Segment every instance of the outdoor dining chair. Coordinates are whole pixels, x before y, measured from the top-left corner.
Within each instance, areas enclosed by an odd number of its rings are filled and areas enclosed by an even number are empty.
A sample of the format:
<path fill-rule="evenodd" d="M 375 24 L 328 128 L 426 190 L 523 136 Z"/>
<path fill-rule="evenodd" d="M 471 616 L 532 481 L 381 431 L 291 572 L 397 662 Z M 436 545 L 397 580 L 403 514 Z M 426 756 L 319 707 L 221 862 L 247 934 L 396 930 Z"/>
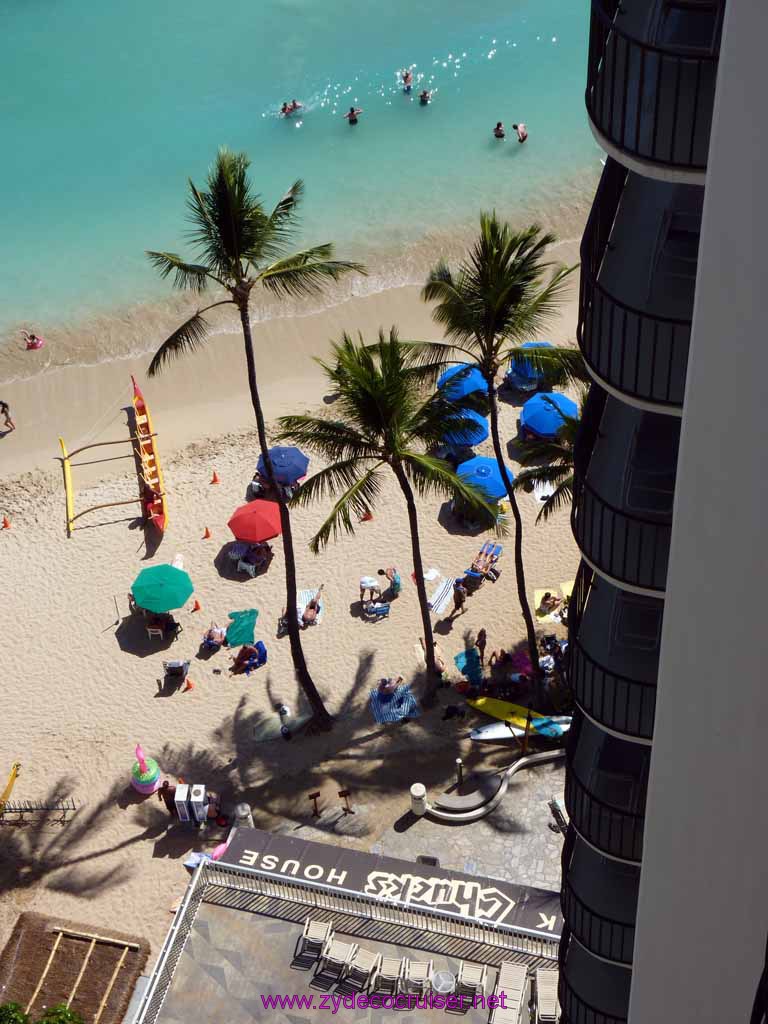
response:
<path fill-rule="evenodd" d="M 382 955 L 363 948 L 358 948 L 354 958 L 350 961 L 346 981 L 350 984 L 362 990 L 373 987 L 381 964 Z"/>
<path fill-rule="evenodd" d="M 376 976 L 370 988 L 382 993 L 395 995 L 399 994 L 405 964 L 402 958 L 383 956 Z"/>
<path fill-rule="evenodd" d="M 433 961 L 420 961 L 405 959 L 404 976 L 405 986 L 408 992 L 426 993 L 431 988 L 431 977 L 433 970 Z"/>
<path fill-rule="evenodd" d="M 487 980 L 487 966 L 469 963 L 462 961 L 458 970 L 456 994 L 461 997 L 466 996 L 473 1000 L 478 996 L 484 996 Z"/>
<path fill-rule="evenodd" d="M 317 973 L 328 971 L 336 975 L 339 982 L 346 977 L 359 949 L 358 944 L 343 942 L 332 937 L 326 943 L 319 960 Z"/>
<path fill-rule="evenodd" d="M 307 918 L 304 925 L 299 951 L 299 955 L 305 952 L 321 955 L 327 943 L 333 939 L 333 931 L 332 922 L 328 922 Z"/>

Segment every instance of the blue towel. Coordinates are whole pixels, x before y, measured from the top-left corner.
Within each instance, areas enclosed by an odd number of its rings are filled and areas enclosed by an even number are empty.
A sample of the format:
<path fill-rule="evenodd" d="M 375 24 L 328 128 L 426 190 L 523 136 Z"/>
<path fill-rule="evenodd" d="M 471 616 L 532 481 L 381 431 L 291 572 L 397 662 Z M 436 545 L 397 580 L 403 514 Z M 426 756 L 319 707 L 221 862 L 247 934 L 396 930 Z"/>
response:
<path fill-rule="evenodd" d="M 381 693 L 378 689 L 370 691 L 370 706 L 376 722 L 384 724 L 401 721 L 408 718 L 417 717 L 421 713 L 416 700 L 408 685 L 397 687 L 393 693 L 389 695 Z"/>
<path fill-rule="evenodd" d="M 478 685 L 483 681 L 483 671 L 478 650 L 474 648 L 463 651 L 456 655 L 454 659 L 454 663 L 463 676 L 473 684 Z"/>

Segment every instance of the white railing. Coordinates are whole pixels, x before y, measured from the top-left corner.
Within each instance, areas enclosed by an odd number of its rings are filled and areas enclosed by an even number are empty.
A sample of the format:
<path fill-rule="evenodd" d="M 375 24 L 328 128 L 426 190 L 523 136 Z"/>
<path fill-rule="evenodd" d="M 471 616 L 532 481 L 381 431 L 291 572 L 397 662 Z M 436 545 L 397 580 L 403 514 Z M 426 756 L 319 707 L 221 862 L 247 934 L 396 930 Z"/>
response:
<path fill-rule="evenodd" d="M 433 936 L 439 936 L 541 959 L 557 961 L 559 935 L 544 936 L 529 929 L 440 909 L 430 908 L 405 901 L 370 896 L 338 886 L 301 880 L 290 876 L 265 872 L 258 869 L 206 861 L 198 866 L 160 953 L 151 981 L 132 1024 L 155 1024 L 200 902 L 209 902 L 244 910 L 239 894 L 251 893 L 255 896 L 277 899 L 325 912 L 334 912 L 388 925 L 396 925 Z"/>

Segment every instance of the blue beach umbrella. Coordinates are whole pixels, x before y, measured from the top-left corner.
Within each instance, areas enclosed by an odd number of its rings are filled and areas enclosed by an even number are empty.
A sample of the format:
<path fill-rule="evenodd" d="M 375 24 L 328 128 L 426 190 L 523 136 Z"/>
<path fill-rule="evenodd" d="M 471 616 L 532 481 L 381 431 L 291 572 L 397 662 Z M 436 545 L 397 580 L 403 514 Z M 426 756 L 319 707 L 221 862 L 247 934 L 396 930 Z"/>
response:
<path fill-rule="evenodd" d="M 461 418 L 467 421 L 466 426 L 451 430 L 443 435 L 443 440 L 446 444 L 470 447 L 482 443 L 489 435 L 489 428 L 487 419 L 477 412 L 473 410 L 466 409 L 461 411 Z"/>
<path fill-rule="evenodd" d="M 521 412 L 520 423 L 522 430 L 543 438 L 554 438 L 563 425 L 565 416 L 578 418 L 578 406 L 572 399 L 560 393 L 541 393 L 528 400 L 524 405 Z"/>
<path fill-rule="evenodd" d="M 452 402 L 478 391 L 487 392 L 487 385 L 483 376 L 479 369 L 471 364 L 459 364 L 449 368 L 438 378 L 437 387 L 444 390 L 446 395 Z M 461 374 L 460 380 L 452 379 Z"/>
<path fill-rule="evenodd" d="M 496 460 L 488 457 L 477 456 L 461 464 L 457 471 L 458 477 L 480 490 L 491 502 L 500 499 L 507 494 Z M 507 472 L 511 483 L 515 476 L 507 466 Z"/>
<path fill-rule="evenodd" d="M 513 380 L 518 386 L 527 387 L 536 387 L 544 378 L 544 372 L 525 360 L 518 357 L 511 360 L 509 373 Z M 521 347 L 522 349 L 553 348 L 552 344 L 548 342 L 526 342 Z"/>
<path fill-rule="evenodd" d="M 270 456 L 276 481 L 283 484 L 292 484 L 302 477 L 306 475 L 310 460 L 298 447 L 282 446 L 277 446 L 269 449 Z M 257 466 L 259 474 L 266 476 L 266 471 L 263 458 L 260 454 Z"/>

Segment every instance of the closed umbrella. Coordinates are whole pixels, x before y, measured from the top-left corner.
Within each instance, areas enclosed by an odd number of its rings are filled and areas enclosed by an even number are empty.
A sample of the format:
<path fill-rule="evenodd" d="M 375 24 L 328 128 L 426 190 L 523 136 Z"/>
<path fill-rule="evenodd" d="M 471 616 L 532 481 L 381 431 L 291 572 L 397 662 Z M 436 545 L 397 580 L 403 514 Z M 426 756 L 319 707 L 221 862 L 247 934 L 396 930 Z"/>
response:
<path fill-rule="evenodd" d="M 517 387 L 525 389 L 534 389 L 545 377 L 544 371 L 536 367 L 523 358 L 518 357 L 511 360 L 509 374 L 512 381 Z M 520 347 L 524 349 L 554 348 L 552 344 L 548 342 L 526 342 Z"/>
<path fill-rule="evenodd" d="M 476 411 L 467 409 L 460 412 L 461 419 L 466 421 L 465 425 L 451 429 L 443 435 L 443 440 L 446 444 L 455 445 L 472 446 L 482 443 L 489 435 L 488 420 Z"/>
<path fill-rule="evenodd" d="M 132 586 L 133 598 L 139 607 L 158 614 L 165 613 L 184 605 L 193 592 L 194 588 L 188 573 L 169 564 L 162 564 L 146 568 L 138 575 Z"/>
<path fill-rule="evenodd" d="M 559 393 L 541 393 L 528 400 L 523 407 L 520 418 L 520 424 L 523 431 L 542 438 L 554 438 L 562 427 L 566 416 L 574 418 L 578 417 L 578 406 L 571 398 Z"/>
<path fill-rule="evenodd" d="M 270 457 L 276 481 L 283 484 L 292 484 L 306 475 L 310 460 L 299 448 L 288 446 L 277 446 L 269 449 Z M 263 476 L 267 475 L 263 455 L 259 455 L 257 470 Z"/>
<path fill-rule="evenodd" d="M 494 501 L 504 497 L 507 493 L 496 460 L 488 457 L 477 456 L 463 463 L 458 467 L 457 474 L 461 479 L 477 488 L 487 499 Z M 507 472 L 511 483 L 514 477 L 512 472 L 507 466 Z"/>
<path fill-rule="evenodd" d="M 278 503 L 258 499 L 237 508 L 227 524 L 238 541 L 249 543 L 259 543 L 278 536 L 281 532 L 280 508 Z"/>
<path fill-rule="evenodd" d="M 487 384 L 479 369 L 471 364 L 459 364 L 449 368 L 439 378 L 437 384 L 438 388 L 443 389 L 448 400 L 455 401 L 477 391 L 487 392 Z"/>

